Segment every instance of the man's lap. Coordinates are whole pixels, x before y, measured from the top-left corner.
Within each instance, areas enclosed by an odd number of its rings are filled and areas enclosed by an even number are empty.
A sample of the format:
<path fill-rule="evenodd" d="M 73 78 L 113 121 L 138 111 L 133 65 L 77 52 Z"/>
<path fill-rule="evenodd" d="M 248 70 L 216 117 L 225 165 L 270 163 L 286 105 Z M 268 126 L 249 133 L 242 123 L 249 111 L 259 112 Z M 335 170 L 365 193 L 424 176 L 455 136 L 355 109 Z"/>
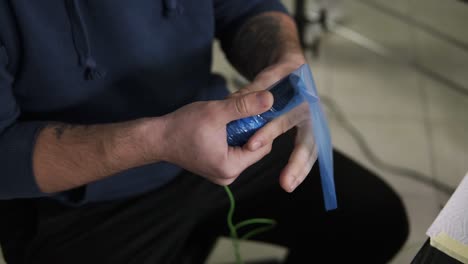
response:
<path fill-rule="evenodd" d="M 226 215 L 229 206 L 227 196 L 221 187 L 210 183 L 202 178 L 189 172 L 184 172 L 176 179 L 161 189 L 133 198 L 117 201 L 92 204 L 77 208 L 69 208 L 50 200 L 41 200 L 36 203 L 37 219 L 33 239 L 26 244 L 26 259 L 38 263 L 180 263 L 182 258 L 203 257 L 217 236 L 227 234 Z M 261 240 L 284 245 L 291 248 L 290 262 L 309 256 L 313 259 L 329 256 L 329 263 L 342 257 L 360 259 L 362 263 L 379 263 L 391 257 L 407 238 L 406 216 L 400 200 L 388 186 L 372 174 L 341 154 L 335 152 L 335 177 L 339 208 L 335 211 L 326 213 L 324 209 L 317 165 L 301 186 L 292 195 L 280 189 L 278 178 L 280 171 L 286 163 L 293 146 L 292 136 L 288 134 L 276 140 L 272 153 L 243 173 L 231 186 L 237 202 L 235 221 L 253 217 L 268 217 L 279 221 L 276 228 L 255 238 Z M 359 249 L 368 247 L 370 253 Z M 311 248 L 318 244 L 319 248 Z"/>

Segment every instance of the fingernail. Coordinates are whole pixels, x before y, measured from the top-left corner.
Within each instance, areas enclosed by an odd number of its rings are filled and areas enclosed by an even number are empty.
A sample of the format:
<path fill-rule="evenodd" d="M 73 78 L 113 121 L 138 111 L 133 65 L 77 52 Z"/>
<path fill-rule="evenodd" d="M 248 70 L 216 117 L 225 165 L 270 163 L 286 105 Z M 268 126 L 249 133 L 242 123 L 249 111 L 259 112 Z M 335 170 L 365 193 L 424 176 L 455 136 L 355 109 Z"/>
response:
<path fill-rule="evenodd" d="M 295 178 L 294 178 L 291 183 L 290 186 L 290 192 L 292 192 L 296 189 L 300 182 L 299 183 L 299 179 Z"/>
<path fill-rule="evenodd" d="M 257 100 L 262 107 L 264 107 L 268 106 L 268 99 L 267 95 L 268 96 L 266 92 L 262 91 L 263 92 L 258 92 L 256 95 Z"/>
<path fill-rule="evenodd" d="M 260 141 L 254 141 L 256 142 L 252 143 L 251 148 L 252 151 L 254 151 L 258 150 L 261 146 L 262 145 Z"/>

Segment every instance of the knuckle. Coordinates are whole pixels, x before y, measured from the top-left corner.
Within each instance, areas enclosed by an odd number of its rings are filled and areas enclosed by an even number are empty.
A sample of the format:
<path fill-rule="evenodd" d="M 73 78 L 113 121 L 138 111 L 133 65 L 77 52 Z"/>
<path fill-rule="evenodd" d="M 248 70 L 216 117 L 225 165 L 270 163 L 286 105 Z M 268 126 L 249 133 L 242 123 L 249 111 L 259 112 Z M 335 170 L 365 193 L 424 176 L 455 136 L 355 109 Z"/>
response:
<path fill-rule="evenodd" d="M 199 108 L 200 113 L 200 117 L 201 121 L 203 121 L 207 120 L 211 117 L 216 113 L 215 106 L 216 108 L 215 102 L 208 102 L 205 104 L 200 104 L 198 110 Z"/>
<path fill-rule="evenodd" d="M 213 109 L 217 106 L 217 102 L 213 101 L 209 101 L 201 105 L 202 108 L 204 112 L 212 112 Z"/>
<path fill-rule="evenodd" d="M 227 98 L 234 98 L 240 95 L 241 95 L 242 91 L 241 93 L 241 90 L 238 90 L 234 92 L 230 94 L 229 94 Z"/>
<path fill-rule="evenodd" d="M 204 112 L 209 113 L 213 113 L 217 112 L 218 109 L 220 105 L 218 101 L 209 101 L 204 104 Z"/>
<path fill-rule="evenodd" d="M 235 103 L 236 111 L 240 114 L 244 114 L 248 113 L 248 105 L 245 99 L 245 97 L 238 97 L 237 99 L 236 97 Z"/>
<path fill-rule="evenodd" d="M 251 84 L 246 86 L 243 88 L 237 91 L 241 94 L 239 95 L 242 95 L 247 94 L 255 91 L 256 89 L 257 91 L 255 83 L 251 83 Z"/>

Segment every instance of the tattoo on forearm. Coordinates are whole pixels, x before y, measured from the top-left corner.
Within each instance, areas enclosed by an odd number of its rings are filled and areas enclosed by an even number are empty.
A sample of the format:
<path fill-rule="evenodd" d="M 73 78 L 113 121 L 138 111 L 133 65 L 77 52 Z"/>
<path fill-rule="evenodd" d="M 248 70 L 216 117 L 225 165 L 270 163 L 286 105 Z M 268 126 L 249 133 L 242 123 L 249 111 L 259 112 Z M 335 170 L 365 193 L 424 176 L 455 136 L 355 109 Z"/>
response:
<path fill-rule="evenodd" d="M 233 43 L 233 49 L 228 56 L 236 68 L 249 79 L 253 79 L 259 72 L 268 66 L 276 62 L 284 51 L 292 47 L 296 48 L 300 50 L 300 46 L 295 27 L 290 28 L 285 26 L 284 19 L 276 14 L 268 13 L 256 16 L 247 21 L 240 29 L 234 38 Z"/>
<path fill-rule="evenodd" d="M 76 125 L 70 124 L 58 123 L 54 125 L 53 128 L 54 129 L 56 138 L 59 140 L 61 139 L 66 130 L 70 130 L 76 127 Z"/>
<path fill-rule="evenodd" d="M 78 129 L 78 128 L 82 130 L 79 131 L 85 132 L 89 131 L 90 127 L 92 127 L 92 125 L 83 125 L 73 124 L 61 123 L 57 123 L 53 122 L 49 127 L 52 129 L 53 129 L 55 136 L 59 141 L 67 130 Z"/>
<path fill-rule="evenodd" d="M 234 39 L 235 54 L 232 57 L 233 64 L 249 79 L 253 79 L 256 74 L 276 60 L 279 51 L 278 50 L 280 40 L 280 23 L 279 19 L 273 16 L 264 15 L 266 16 L 257 16 L 248 21 L 239 31 Z"/>

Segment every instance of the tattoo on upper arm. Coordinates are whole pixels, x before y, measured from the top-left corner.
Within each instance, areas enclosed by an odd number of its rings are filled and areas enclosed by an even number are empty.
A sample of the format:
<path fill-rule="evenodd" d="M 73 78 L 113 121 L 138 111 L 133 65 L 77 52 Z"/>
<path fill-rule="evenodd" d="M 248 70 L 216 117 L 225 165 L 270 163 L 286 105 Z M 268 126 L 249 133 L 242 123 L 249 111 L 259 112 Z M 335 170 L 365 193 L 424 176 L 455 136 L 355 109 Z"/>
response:
<path fill-rule="evenodd" d="M 234 53 L 229 57 L 233 63 L 247 78 L 252 79 L 262 70 L 276 61 L 280 55 L 282 42 L 285 41 L 282 37 L 281 30 L 281 19 L 274 15 L 259 15 L 249 20 L 243 25 L 234 38 L 233 46 L 235 47 Z"/>

